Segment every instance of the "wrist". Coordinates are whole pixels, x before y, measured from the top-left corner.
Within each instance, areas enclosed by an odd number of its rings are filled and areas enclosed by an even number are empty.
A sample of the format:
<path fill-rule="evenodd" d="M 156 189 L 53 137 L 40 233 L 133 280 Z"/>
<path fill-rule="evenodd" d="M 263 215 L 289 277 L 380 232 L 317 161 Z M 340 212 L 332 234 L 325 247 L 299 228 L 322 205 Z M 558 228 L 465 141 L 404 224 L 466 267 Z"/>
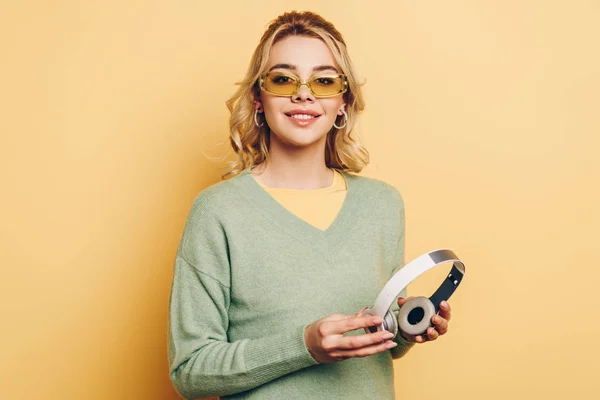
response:
<path fill-rule="evenodd" d="M 399 340 L 408 343 L 415 343 L 414 337 L 409 335 L 405 335 L 405 333 L 400 330 L 399 329 L 398 334 Z"/>
<path fill-rule="evenodd" d="M 316 356 L 312 348 L 312 344 L 310 340 L 310 336 L 309 332 L 311 327 L 311 324 L 310 324 L 304 327 L 304 341 L 306 349 L 312 358 L 318 363 L 320 363 L 320 361 L 318 361 Z"/>

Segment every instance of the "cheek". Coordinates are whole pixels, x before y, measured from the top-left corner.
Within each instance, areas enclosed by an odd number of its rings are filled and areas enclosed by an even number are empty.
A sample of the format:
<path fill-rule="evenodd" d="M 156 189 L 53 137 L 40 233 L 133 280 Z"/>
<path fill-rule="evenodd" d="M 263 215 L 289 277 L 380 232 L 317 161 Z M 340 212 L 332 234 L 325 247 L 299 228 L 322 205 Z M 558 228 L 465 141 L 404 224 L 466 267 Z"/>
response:
<path fill-rule="evenodd" d="M 289 101 L 285 102 L 286 99 L 282 97 L 269 97 L 265 96 L 263 103 L 263 109 L 265 116 L 268 120 L 272 120 L 282 115 L 282 111 L 286 105 Z"/>
<path fill-rule="evenodd" d="M 321 99 L 321 107 L 325 114 L 326 119 L 333 122 L 338 116 L 338 112 L 341 108 L 342 102 L 340 99 Z"/>

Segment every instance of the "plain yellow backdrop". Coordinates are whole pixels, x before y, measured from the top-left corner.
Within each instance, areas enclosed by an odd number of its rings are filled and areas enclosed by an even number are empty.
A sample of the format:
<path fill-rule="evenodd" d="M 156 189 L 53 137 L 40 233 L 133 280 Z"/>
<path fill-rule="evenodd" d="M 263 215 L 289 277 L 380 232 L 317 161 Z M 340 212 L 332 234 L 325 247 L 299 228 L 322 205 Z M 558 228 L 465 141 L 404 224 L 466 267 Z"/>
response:
<path fill-rule="evenodd" d="M 600 323 L 596 291 L 600 276 L 598 264 L 600 112 L 600 4 L 596 1 L 285 1 L 144 1 L 8 1 L 0 5 L 0 260 L 1 340 L 0 397 L 4 399 L 178 399 L 167 374 L 167 309 L 175 250 L 192 200 L 199 191 L 220 179 L 222 165 L 208 158 L 227 156 L 228 112 L 224 103 L 244 74 L 252 52 L 269 21 L 286 10 L 314 10 L 333 22 L 345 37 L 353 60 L 365 80 L 366 107 L 359 132 L 373 159 L 362 175 L 384 180 L 400 189 L 407 206 L 407 261 L 434 248 L 450 247 L 468 266 L 465 280 L 450 302 L 454 310 L 449 333 L 433 343 L 418 345 L 395 364 L 398 399 L 560 399 L 597 394 Z M 411 295 L 430 294 L 440 276 L 432 272 L 409 288 Z"/>

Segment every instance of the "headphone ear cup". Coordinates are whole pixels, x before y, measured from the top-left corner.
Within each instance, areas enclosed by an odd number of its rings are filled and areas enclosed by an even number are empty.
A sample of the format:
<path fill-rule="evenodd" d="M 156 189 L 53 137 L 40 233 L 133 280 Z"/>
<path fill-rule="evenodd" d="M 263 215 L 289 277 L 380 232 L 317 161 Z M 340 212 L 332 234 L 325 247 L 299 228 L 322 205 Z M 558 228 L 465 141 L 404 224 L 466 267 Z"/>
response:
<path fill-rule="evenodd" d="M 397 335 L 398 331 L 398 323 L 396 317 L 393 312 L 389 311 L 385 314 L 384 318 L 384 322 L 383 324 L 385 329 L 394 335 L 394 337 Z"/>
<path fill-rule="evenodd" d="M 399 310 L 397 319 L 399 328 L 400 331 L 408 337 L 413 337 L 425 333 L 431 325 L 431 319 L 436 313 L 434 305 L 427 297 L 421 296 L 408 299 Z"/>

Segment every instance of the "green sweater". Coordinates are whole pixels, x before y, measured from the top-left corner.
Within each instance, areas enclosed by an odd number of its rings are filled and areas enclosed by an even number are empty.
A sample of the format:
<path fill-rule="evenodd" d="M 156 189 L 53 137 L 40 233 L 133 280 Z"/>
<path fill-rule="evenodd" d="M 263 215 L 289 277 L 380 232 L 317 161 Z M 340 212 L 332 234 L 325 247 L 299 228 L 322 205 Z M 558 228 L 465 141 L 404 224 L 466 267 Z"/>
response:
<path fill-rule="evenodd" d="M 212 185 L 200 192 L 194 200 L 181 237 L 174 264 L 174 273 L 169 302 L 169 350 L 170 376 L 176 389 L 185 398 L 220 396 L 224 399 L 362 399 L 369 398 L 394 399 L 392 359 L 403 356 L 413 345 L 397 335 L 398 346 L 384 353 L 321 365 L 312 358 L 304 343 L 304 328 L 311 323 L 333 313 L 354 314 L 366 306 L 372 306 L 379 292 L 396 269 L 404 265 L 404 203 L 398 190 L 382 181 L 341 171 L 346 180 L 347 192 L 342 208 L 330 227 L 323 231 L 304 221 L 286 209 L 258 184 L 247 168 L 238 176 Z M 346 334 L 364 334 L 361 329 Z"/>

